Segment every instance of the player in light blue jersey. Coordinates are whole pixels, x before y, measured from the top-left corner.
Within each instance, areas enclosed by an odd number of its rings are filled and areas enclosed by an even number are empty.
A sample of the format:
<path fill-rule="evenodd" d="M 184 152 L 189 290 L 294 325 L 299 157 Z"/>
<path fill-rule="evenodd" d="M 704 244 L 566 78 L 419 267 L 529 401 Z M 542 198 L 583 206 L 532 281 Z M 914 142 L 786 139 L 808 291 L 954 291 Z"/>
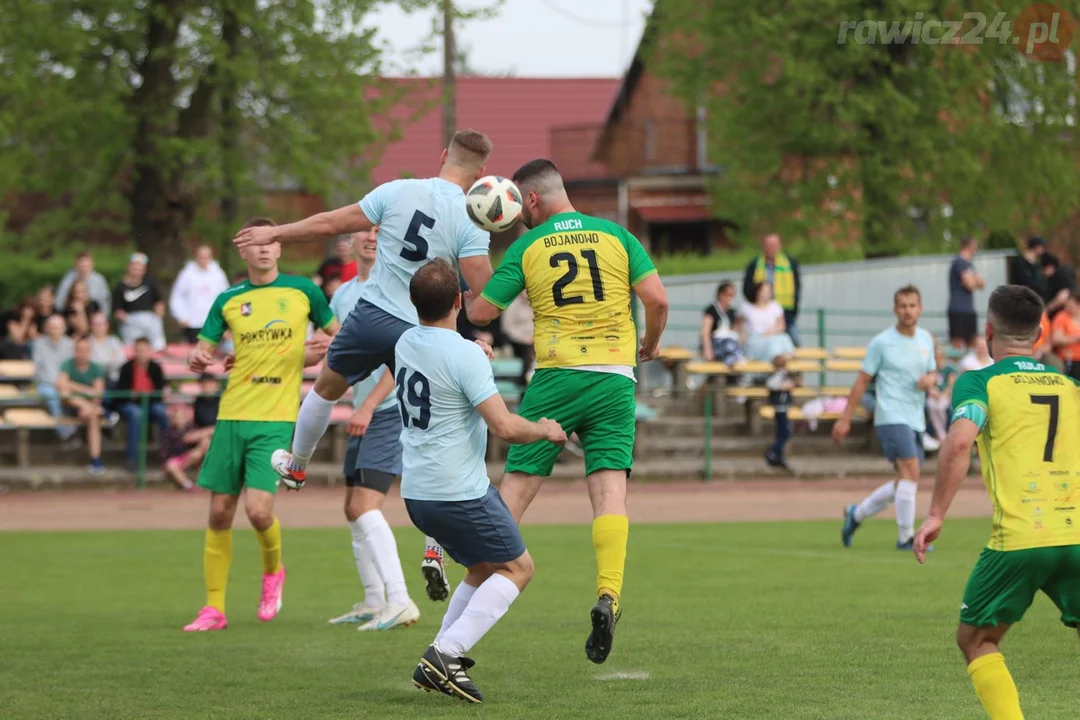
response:
<path fill-rule="evenodd" d="M 421 325 L 405 332 L 396 346 L 396 383 L 402 423 L 403 467 L 401 492 L 414 525 L 440 543 L 448 555 L 468 570 L 452 596 L 439 632 L 415 669 L 413 680 L 417 686 L 476 703 L 483 699 L 467 673 L 473 662 L 464 656 L 494 625 L 532 578 L 533 563 L 509 510 L 488 478 L 485 461 L 488 429 L 509 443 L 522 444 L 544 440 L 562 445 L 567 438 L 559 424 L 542 417 L 535 424 L 509 412 L 495 387 L 488 346 L 465 340 L 455 329 L 461 302 L 458 274 L 448 262 L 437 260 L 421 268 L 411 280 L 411 297 Z"/>
<path fill-rule="evenodd" d="M 418 268 L 438 257 L 460 270 L 468 287 L 483 288 L 493 273 L 488 255 L 489 236 L 468 220 L 464 193 L 482 175 L 493 145 L 485 135 L 473 130 L 459 130 L 441 156 L 442 167 L 437 178 L 398 180 L 378 186 L 359 203 L 278 227 L 241 230 L 233 241 L 240 247 L 323 237 L 366 230 L 379 225 L 377 262 L 370 282 L 330 349 L 313 389 L 304 400 L 297 419 L 291 452 L 275 452 L 271 462 L 289 489 L 300 489 L 306 480 L 306 467 L 328 426 L 333 406 L 353 384 L 364 379 L 383 365 L 394 368 L 394 347 L 401 334 L 418 323 L 416 312 L 409 300 L 409 281 Z"/>

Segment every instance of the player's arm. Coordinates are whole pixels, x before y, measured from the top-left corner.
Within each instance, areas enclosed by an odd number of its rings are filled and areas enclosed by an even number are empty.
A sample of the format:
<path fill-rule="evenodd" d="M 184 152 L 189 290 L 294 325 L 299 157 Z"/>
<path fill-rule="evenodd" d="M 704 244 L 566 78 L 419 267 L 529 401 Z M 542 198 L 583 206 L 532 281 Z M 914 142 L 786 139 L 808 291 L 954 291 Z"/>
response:
<path fill-rule="evenodd" d="M 645 335 L 641 345 L 640 356 L 641 361 L 651 360 L 658 356 L 660 340 L 668 319 L 669 305 L 667 294 L 658 274 L 652 273 L 632 287 L 645 308 Z"/>
<path fill-rule="evenodd" d="M 340 329 L 340 324 L 335 318 L 331 318 L 325 326 L 321 328 L 321 332 L 317 332 L 305 342 L 304 368 L 311 367 L 322 362 L 326 355 L 331 341 L 336 335 Z"/>
<path fill-rule="evenodd" d="M 507 252 L 497 270 L 491 273 L 488 257 L 483 258 L 487 264 L 489 277 L 483 285 L 476 285 L 466 276 L 471 288 L 483 287 L 482 293 L 472 290 L 466 294 L 465 308 L 469 321 L 478 326 L 486 326 L 498 317 L 518 296 L 524 288 L 524 278 L 521 262 L 521 246 L 517 241 Z M 482 275 L 482 269 L 474 270 L 478 275 Z M 465 263 L 465 258 L 458 262 Z M 464 276 L 464 265 L 461 266 Z"/>
<path fill-rule="evenodd" d="M 245 228 L 239 231 L 234 238 L 234 244 L 239 248 L 280 242 L 284 243 L 313 238 L 327 238 L 338 235 L 369 230 L 376 224 L 369 219 L 359 204 L 354 203 L 338 209 L 317 214 L 300 221 L 277 226 L 266 226 Z"/>
<path fill-rule="evenodd" d="M 973 446 L 980 432 L 980 428 L 976 421 L 963 417 L 955 418 L 939 451 L 938 464 L 929 512 L 914 538 L 914 550 L 916 557 L 920 563 L 924 562 L 928 545 L 939 537 L 945 517 L 958 491 L 968 474 Z"/>
<path fill-rule="evenodd" d="M 496 393 L 476 406 L 493 434 L 511 444 L 526 444 L 542 440 L 557 444 L 564 444 L 568 437 L 557 422 L 544 418 L 535 423 L 510 412 L 501 396 Z"/>

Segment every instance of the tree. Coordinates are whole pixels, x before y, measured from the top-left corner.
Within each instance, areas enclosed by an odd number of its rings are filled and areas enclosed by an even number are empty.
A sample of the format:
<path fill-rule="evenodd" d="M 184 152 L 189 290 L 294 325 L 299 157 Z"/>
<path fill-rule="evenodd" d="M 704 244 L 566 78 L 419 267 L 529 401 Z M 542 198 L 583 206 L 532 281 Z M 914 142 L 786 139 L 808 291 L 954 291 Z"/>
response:
<path fill-rule="evenodd" d="M 849 236 L 860 239 L 867 256 L 888 254 L 910 245 L 921 230 L 927 243 L 940 245 L 942 238 L 986 229 L 1003 230 L 1048 227 L 1064 218 L 1080 196 L 1075 110 L 1075 62 L 1039 62 L 1016 51 L 1009 23 L 1028 2 L 1002 2 L 986 14 L 987 25 L 975 31 L 976 16 L 954 3 L 911 0 L 820 0 L 812 3 L 765 0 L 749 3 L 718 0 L 703 4 L 664 2 L 658 5 L 652 60 L 690 107 L 706 106 L 711 159 L 722 169 L 715 183 L 716 205 L 727 216 L 756 231 L 774 226 L 795 237 Z M 957 21 L 957 38 L 982 38 L 981 44 L 956 44 L 940 40 L 952 27 L 931 21 Z"/>
<path fill-rule="evenodd" d="M 0 24 L 0 123 L 5 149 L 0 155 L 0 198 L 32 193 L 45 197 L 49 207 L 26 229 L 26 246 L 33 247 L 103 232 L 129 234 L 138 248 L 152 255 L 157 272 L 169 278 L 185 256 L 183 237 L 192 231 L 226 240 L 234 232 L 240 215 L 260 211 L 262 188 L 285 183 L 324 197 L 330 189 L 359 185 L 366 180 L 371 145 L 380 138 L 371 117 L 396 99 L 392 86 L 372 95 L 380 66 L 371 31 L 356 30 L 360 18 L 377 0 L 295 0 L 286 4 L 261 0 L 225 0 L 213 3 L 184 0 L 12 0 L 6 4 Z"/>

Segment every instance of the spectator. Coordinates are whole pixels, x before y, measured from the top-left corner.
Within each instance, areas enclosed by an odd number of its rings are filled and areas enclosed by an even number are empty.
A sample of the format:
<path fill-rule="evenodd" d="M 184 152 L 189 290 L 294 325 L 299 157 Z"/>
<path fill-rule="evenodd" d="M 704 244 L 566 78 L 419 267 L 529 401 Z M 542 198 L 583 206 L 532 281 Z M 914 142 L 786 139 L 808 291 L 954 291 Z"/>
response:
<path fill-rule="evenodd" d="M 155 281 L 147 276 L 148 257 L 140 252 L 131 255 L 126 274 L 114 289 L 113 298 L 114 315 L 120 324 L 119 330 L 121 339 L 129 346 L 138 338 L 146 338 L 150 343 L 153 350 L 160 351 L 166 348 L 163 320 L 165 309 L 163 298 Z"/>
<path fill-rule="evenodd" d="M 320 266 L 313 281 L 326 292 L 328 281 L 335 277 L 343 284 L 357 275 L 357 263 L 353 255 L 353 250 L 356 239 L 351 235 L 338 237 L 335 244 L 335 255 L 326 259 Z"/>
<path fill-rule="evenodd" d="M 216 298 L 229 287 L 229 282 L 224 272 L 214 259 L 211 247 L 202 244 L 195 251 L 194 260 L 187 262 L 176 279 L 169 300 L 169 310 L 180 325 L 186 342 L 194 344 Z"/>
<path fill-rule="evenodd" d="M 976 370 L 980 370 L 990 366 L 994 363 L 994 359 L 990 356 L 985 335 L 979 335 L 975 339 L 972 345 L 972 350 L 960 362 L 959 369 L 960 373 Z"/>
<path fill-rule="evenodd" d="M 94 270 L 94 263 L 91 253 L 87 251 L 82 251 L 75 256 L 74 268 L 67 271 L 62 278 L 56 293 L 55 302 L 55 309 L 59 311 L 65 310 L 72 287 L 76 280 L 82 280 L 86 287 L 90 300 L 96 302 L 99 308 L 109 314 L 111 295 L 107 281 L 102 275 Z"/>
<path fill-rule="evenodd" d="M 1008 284 L 1022 285 L 1031 289 L 1046 301 L 1047 295 L 1047 285 L 1046 280 L 1041 271 L 1039 263 L 1040 257 L 1045 251 L 1045 243 L 1042 238 L 1035 236 L 1030 236 L 1025 243 L 1024 249 L 1009 259 L 1008 272 Z"/>
<path fill-rule="evenodd" d="M 171 407 L 169 428 L 162 434 L 161 449 L 164 472 L 180 489 L 191 492 L 198 489 L 188 476 L 186 471 L 199 465 L 205 456 L 210 444 L 211 434 L 199 429 L 192 420 L 192 410 L 186 405 L 175 405 Z"/>
<path fill-rule="evenodd" d="M 91 357 L 92 361 L 104 369 L 106 376 L 106 387 L 110 389 L 114 387 L 119 378 L 120 369 L 126 363 L 128 358 L 121 340 L 111 333 L 108 318 L 104 312 L 98 311 L 90 316 L 90 329 Z"/>
<path fill-rule="evenodd" d="M 220 384 L 216 377 L 209 373 L 204 373 L 199 377 L 200 395 L 194 400 L 193 405 L 194 422 L 196 427 L 212 431 L 216 423 L 219 410 L 221 389 Z"/>
<path fill-rule="evenodd" d="M 62 415 L 62 406 L 57 386 L 63 363 L 73 357 L 75 344 L 65 334 L 66 327 L 63 317 L 58 314 L 51 314 L 44 323 L 44 333 L 32 342 L 32 355 L 35 371 L 35 380 L 37 393 L 46 404 L 51 415 L 58 420 Z M 72 439 L 76 429 L 69 425 L 57 425 L 57 433 L 62 440 L 66 441 Z"/>
<path fill-rule="evenodd" d="M 961 241 L 958 253 L 953 260 L 949 270 L 948 330 L 950 343 L 955 349 L 969 348 L 978 332 L 977 325 L 977 315 L 974 303 L 974 290 L 985 288 L 985 281 L 973 266 L 973 260 L 977 250 L 976 238 L 968 236 Z"/>
<path fill-rule="evenodd" d="M 1051 323 L 1051 331 L 1052 344 L 1058 355 L 1063 361 L 1065 373 L 1074 378 L 1080 379 L 1080 292 L 1074 292 L 1067 301 L 1062 312 L 1058 313 Z"/>
<path fill-rule="evenodd" d="M 1047 252 L 1041 256 L 1040 261 L 1041 269 L 1046 281 L 1047 286 L 1046 305 L 1048 314 L 1051 320 L 1061 311 L 1070 296 L 1077 289 L 1075 269 L 1066 264 L 1062 264 L 1056 256 Z"/>
<path fill-rule="evenodd" d="M 791 427 L 788 412 L 792 403 L 792 392 L 798 383 L 789 374 L 786 368 L 790 356 L 782 354 L 772 358 L 774 372 L 766 379 L 766 387 L 769 391 L 768 403 L 774 407 L 775 436 L 773 444 L 765 454 L 765 461 L 768 466 L 782 469 L 790 473 L 794 472 L 786 461 L 785 451 L 786 445 L 791 437 Z"/>
<path fill-rule="evenodd" d="M 1061 359 L 1053 350 L 1053 344 L 1052 340 L 1053 330 L 1047 313 L 1044 311 L 1040 325 L 1040 336 L 1034 347 L 1034 359 L 1039 361 L 1064 373 L 1064 364 Z"/>
<path fill-rule="evenodd" d="M 701 348 L 703 357 L 709 361 L 718 360 L 730 366 L 740 361 L 742 357 L 740 328 L 741 322 L 733 307 L 736 291 L 734 285 L 729 282 L 723 282 L 718 286 L 715 301 L 704 309 L 701 330 Z"/>
<path fill-rule="evenodd" d="M 15 310 L 0 314 L 0 360 L 24 360 L 31 358 L 31 344 L 38 335 L 37 315 L 32 298 L 25 298 Z"/>
<path fill-rule="evenodd" d="M 785 313 L 782 307 L 772 296 L 772 286 L 766 283 L 760 283 L 751 294 L 756 300 L 752 303 L 743 303 L 738 312 L 744 322 L 746 331 L 745 352 L 752 359 L 771 363 L 776 356 L 791 354 L 794 350 L 793 342 L 786 332 Z"/>
<path fill-rule="evenodd" d="M 121 368 L 117 387 L 118 391 L 136 395 L 123 397 L 118 400 L 118 410 L 126 425 L 126 468 L 132 471 L 137 465 L 141 427 L 143 419 L 142 400 L 140 396 L 149 395 L 147 402 L 150 419 L 159 426 L 162 434 L 168 429 L 169 421 L 163 399 L 163 395 L 166 385 L 162 367 L 152 359 L 152 346 L 147 338 L 138 338 L 134 345 L 134 358 Z"/>
<path fill-rule="evenodd" d="M 512 348 L 514 355 L 522 361 L 522 374 L 518 382 L 523 388 L 531 377 L 535 358 L 534 342 L 533 338 L 534 328 L 534 315 L 526 293 L 523 291 L 507 308 L 503 313 L 501 325 L 505 338 Z"/>
<path fill-rule="evenodd" d="M 927 443 L 928 438 L 924 432 L 923 438 L 924 450 L 928 444 L 936 449 L 945 438 L 949 421 L 948 416 L 951 409 L 951 396 L 952 388 L 958 373 L 954 367 L 948 363 L 945 348 L 938 343 L 935 347 L 935 359 L 936 363 L 935 384 L 927 393 L 927 412 L 936 440 L 932 443 Z"/>
<path fill-rule="evenodd" d="M 86 283 L 80 279 L 76 279 L 71 286 L 67 302 L 64 307 L 63 314 L 67 323 L 69 337 L 80 337 L 90 333 L 90 316 L 101 310 L 99 304 L 90 298 Z"/>
<path fill-rule="evenodd" d="M 55 297 L 54 290 L 52 285 L 45 285 L 36 294 L 34 302 L 36 315 L 35 319 L 35 323 L 39 337 L 44 333 L 44 327 L 47 320 L 51 315 L 55 313 Z"/>
<path fill-rule="evenodd" d="M 322 289 L 328 300 L 332 299 L 337 291 L 343 283 L 339 277 L 331 277 L 323 284 Z"/>
<path fill-rule="evenodd" d="M 87 471 L 93 475 L 101 475 L 105 470 L 101 459 L 102 443 L 102 424 L 106 413 L 102 405 L 105 387 L 105 370 L 91 360 L 91 344 L 88 337 L 80 336 L 74 343 L 74 356 L 62 363 L 57 381 L 57 390 L 62 395 L 65 414 L 78 418 L 86 426 L 90 463 Z"/>
<path fill-rule="evenodd" d="M 743 282 L 744 298 L 750 302 L 755 302 L 754 292 L 760 284 L 770 285 L 772 296 L 783 309 L 786 331 L 790 339 L 797 346 L 799 342 L 796 322 L 801 291 L 801 280 L 799 264 L 781 251 L 781 240 L 779 234 L 771 233 L 764 237 L 762 243 L 762 253 L 751 260 L 745 270 Z M 772 356 L 765 360 L 771 362 Z"/>

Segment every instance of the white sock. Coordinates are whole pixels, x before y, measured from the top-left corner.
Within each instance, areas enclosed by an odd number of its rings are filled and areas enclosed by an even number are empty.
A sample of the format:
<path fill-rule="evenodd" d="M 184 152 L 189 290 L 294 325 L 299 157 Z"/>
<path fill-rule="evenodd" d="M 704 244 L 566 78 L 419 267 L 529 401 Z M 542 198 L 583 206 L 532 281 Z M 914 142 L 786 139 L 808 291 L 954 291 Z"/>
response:
<path fill-rule="evenodd" d="M 895 501 L 896 507 L 896 519 L 898 531 L 898 539 L 899 543 L 905 543 L 913 537 L 916 512 L 917 483 L 908 480 L 900 479 L 897 484 Z"/>
<path fill-rule="evenodd" d="M 332 411 L 337 402 L 324 399 L 313 390 L 303 399 L 295 426 L 292 447 L 292 462 L 290 466 L 294 469 L 301 470 L 305 469 L 316 448 L 319 441 L 325 433 L 329 425 Z"/>
<path fill-rule="evenodd" d="M 447 610 L 443 617 L 441 627 L 433 642 L 440 642 L 447 631 L 461 616 L 478 588 L 473 587 L 463 582 L 462 581 L 452 595 L 449 602 Z"/>
<path fill-rule="evenodd" d="M 365 592 L 364 603 L 371 607 L 383 607 L 386 603 L 385 590 L 382 578 L 367 547 L 365 540 L 366 533 L 358 519 L 348 523 L 352 534 L 352 547 L 358 573 Z"/>
<path fill-rule="evenodd" d="M 494 573 L 477 589 L 461 615 L 442 635 L 439 645 L 441 651 L 453 657 L 461 657 L 471 649 L 494 625 L 507 611 L 519 594 L 519 590 L 510 579 L 498 573 Z"/>
<path fill-rule="evenodd" d="M 861 523 L 866 519 L 875 515 L 881 512 L 893 503 L 896 492 L 895 487 L 895 481 L 889 481 L 876 489 L 857 506 L 854 515 L 856 522 Z"/>
<path fill-rule="evenodd" d="M 394 536 L 382 512 L 378 510 L 372 510 L 358 517 L 357 522 L 364 531 L 364 542 L 385 587 L 386 600 L 389 605 L 405 605 L 410 602 Z"/>

